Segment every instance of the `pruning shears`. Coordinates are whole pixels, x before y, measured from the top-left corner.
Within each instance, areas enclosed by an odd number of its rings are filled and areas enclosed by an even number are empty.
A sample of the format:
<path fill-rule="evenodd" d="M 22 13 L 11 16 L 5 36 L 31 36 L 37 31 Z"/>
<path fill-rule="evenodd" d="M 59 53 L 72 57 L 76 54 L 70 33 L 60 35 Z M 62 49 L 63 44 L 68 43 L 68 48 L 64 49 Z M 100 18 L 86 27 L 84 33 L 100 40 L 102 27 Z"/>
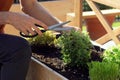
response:
<path fill-rule="evenodd" d="M 66 24 L 72 21 L 67 21 L 65 22 L 60 23 L 50 26 L 49 25 L 47 30 L 46 30 L 41 26 L 37 24 L 34 25 L 40 28 L 42 29 L 40 29 L 42 33 L 43 33 L 49 30 L 56 31 L 65 31 L 73 29 L 74 28 L 68 27 L 59 27 Z M 37 33 L 33 35 L 29 35 L 31 34 L 27 35 L 23 34 L 25 33 L 20 32 L 20 35 L 27 38 L 28 36 L 28 38 L 32 37 L 30 38 L 37 36 L 39 34 Z"/>

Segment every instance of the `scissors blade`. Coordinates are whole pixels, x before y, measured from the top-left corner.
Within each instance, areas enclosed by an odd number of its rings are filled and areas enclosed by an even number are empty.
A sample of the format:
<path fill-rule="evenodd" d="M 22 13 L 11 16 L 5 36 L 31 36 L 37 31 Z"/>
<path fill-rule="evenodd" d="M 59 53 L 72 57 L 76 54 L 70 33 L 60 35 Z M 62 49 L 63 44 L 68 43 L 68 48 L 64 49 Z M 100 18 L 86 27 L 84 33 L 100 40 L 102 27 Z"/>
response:
<path fill-rule="evenodd" d="M 55 31 L 66 31 L 74 29 L 71 27 L 64 27 L 62 28 L 58 28 L 52 29 Z"/>
<path fill-rule="evenodd" d="M 59 27 L 68 23 L 72 21 L 65 21 L 67 22 L 63 22 L 58 24 L 53 25 L 48 27 L 48 30 L 53 30 L 55 28 Z"/>

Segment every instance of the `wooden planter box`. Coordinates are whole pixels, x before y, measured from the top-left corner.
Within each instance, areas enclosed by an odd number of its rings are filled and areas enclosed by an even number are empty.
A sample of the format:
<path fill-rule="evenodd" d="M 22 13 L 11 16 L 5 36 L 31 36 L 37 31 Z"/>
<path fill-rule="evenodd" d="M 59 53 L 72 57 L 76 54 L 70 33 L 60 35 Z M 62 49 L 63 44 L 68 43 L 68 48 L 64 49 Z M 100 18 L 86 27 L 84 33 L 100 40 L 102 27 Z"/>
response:
<path fill-rule="evenodd" d="M 32 57 L 31 60 L 30 66 L 29 69 L 28 74 L 26 78 L 26 80 L 69 80 L 55 71 L 48 67 L 47 66 L 36 59 Z"/>
<path fill-rule="evenodd" d="M 43 63 L 33 57 L 31 57 L 31 60 L 29 69 L 28 74 L 26 78 L 26 80 L 70 80 L 68 79 L 54 70 L 50 68 Z M 92 41 L 90 41 L 94 44 L 93 45 L 99 46 L 101 48 L 106 49 L 104 47 Z"/>

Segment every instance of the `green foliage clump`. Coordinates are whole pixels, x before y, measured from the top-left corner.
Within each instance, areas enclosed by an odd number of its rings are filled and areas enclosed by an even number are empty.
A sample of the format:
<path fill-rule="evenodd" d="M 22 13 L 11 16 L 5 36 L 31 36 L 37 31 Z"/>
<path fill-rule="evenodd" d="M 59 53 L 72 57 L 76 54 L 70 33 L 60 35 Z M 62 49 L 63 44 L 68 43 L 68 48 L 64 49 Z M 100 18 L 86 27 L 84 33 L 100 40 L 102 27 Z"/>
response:
<path fill-rule="evenodd" d="M 103 54 L 103 61 L 107 62 L 111 62 L 116 63 L 120 65 L 120 45 L 116 45 L 118 46 L 115 46 L 105 50 Z"/>
<path fill-rule="evenodd" d="M 51 31 L 48 31 L 44 32 L 40 37 L 39 35 L 35 37 L 27 39 L 30 44 L 33 45 L 42 45 L 49 46 L 54 45 L 54 40 L 56 39 L 56 35 Z"/>
<path fill-rule="evenodd" d="M 90 39 L 88 35 L 88 34 L 83 33 L 78 31 L 73 30 L 69 31 L 71 32 L 63 33 L 61 37 L 59 37 L 55 44 L 59 47 L 61 48 L 61 52 L 63 56 L 62 57 L 62 58 L 65 63 L 66 64 L 72 66 L 85 66 L 88 61 L 89 61 L 90 57 L 91 50 L 90 50 L 92 46 L 91 41 L 90 43 Z"/>
<path fill-rule="evenodd" d="M 89 68 L 89 74 L 90 80 L 118 80 L 119 72 L 119 65 L 115 63 L 107 62 L 92 62 L 88 64 Z"/>
<path fill-rule="evenodd" d="M 103 57 L 103 62 L 108 62 L 115 63 L 119 65 L 119 73 L 120 71 L 120 45 L 116 45 L 118 46 L 114 46 L 110 48 L 105 50 L 102 57 Z M 120 73 L 119 75 L 119 80 L 120 80 Z"/>

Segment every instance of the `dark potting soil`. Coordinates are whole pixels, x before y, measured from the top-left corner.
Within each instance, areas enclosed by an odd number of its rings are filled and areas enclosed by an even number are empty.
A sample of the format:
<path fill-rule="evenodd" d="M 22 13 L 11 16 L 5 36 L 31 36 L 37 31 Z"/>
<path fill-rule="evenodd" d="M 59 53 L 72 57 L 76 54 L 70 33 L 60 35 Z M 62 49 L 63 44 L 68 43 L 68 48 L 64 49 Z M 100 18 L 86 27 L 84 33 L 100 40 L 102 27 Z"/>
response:
<path fill-rule="evenodd" d="M 70 80 L 90 80 L 89 77 L 89 70 L 87 66 L 82 68 L 83 67 L 75 67 L 65 66 L 65 65 L 62 60 L 61 57 L 60 49 L 58 49 L 54 47 L 50 47 L 44 46 L 45 47 L 41 46 L 43 47 L 38 46 L 40 47 L 35 46 L 31 46 L 32 48 L 33 54 L 32 56 L 38 60 L 45 64 L 51 68 L 56 71 Z M 91 60 L 96 61 L 102 61 L 102 58 L 101 60 L 100 55 L 102 55 L 104 49 L 103 49 L 98 46 L 94 46 L 91 50 L 92 50 L 91 58 L 90 62 Z"/>

